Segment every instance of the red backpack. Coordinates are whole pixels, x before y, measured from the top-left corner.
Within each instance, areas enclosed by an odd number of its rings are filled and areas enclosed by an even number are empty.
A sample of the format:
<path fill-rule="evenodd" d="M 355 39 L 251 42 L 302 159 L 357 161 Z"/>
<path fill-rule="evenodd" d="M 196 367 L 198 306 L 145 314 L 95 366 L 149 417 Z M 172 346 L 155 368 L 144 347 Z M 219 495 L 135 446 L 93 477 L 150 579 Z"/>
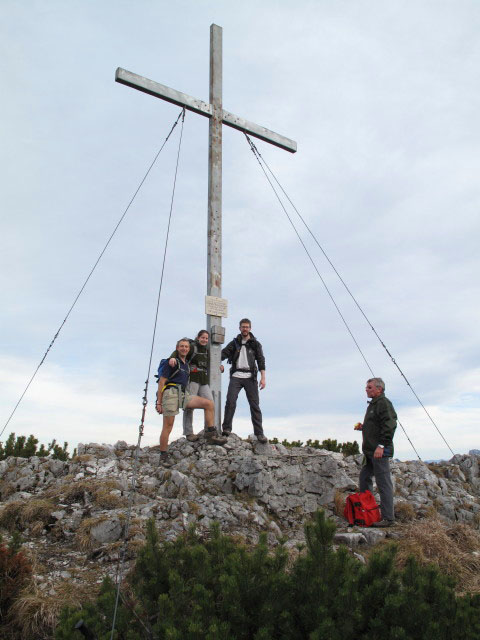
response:
<path fill-rule="evenodd" d="M 381 520 L 380 510 L 372 493 L 368 490 L 364 491 L 365 492 L 352 494 L 347 497 L 344 512 L 344 516 L 348 521 L 352 525 L 364 526 L 368 527 Z"/>

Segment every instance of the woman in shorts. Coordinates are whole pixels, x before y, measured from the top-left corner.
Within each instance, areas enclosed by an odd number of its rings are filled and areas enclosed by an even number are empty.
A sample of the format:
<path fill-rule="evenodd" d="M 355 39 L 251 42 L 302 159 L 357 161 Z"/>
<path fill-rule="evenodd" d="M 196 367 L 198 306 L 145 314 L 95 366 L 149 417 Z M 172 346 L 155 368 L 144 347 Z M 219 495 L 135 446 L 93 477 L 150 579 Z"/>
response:
<path fill-rule="evenodd" d="M 167 452 L 169 437 L 174 424 L 175 418 L 180 409 L 191 409 L 200 408 L 205 411 L 205 438 L 209 444 L 224 444 L 227 439 L 218 435 L 214 425 L 214 404 L 212 400 L 194 395 L 189 395 L 186 389 L 188 384 L 190 369 L 186 359 L 190 349 L 190 341 L 186 337 L 177 342 L 176 348 L 178 355 L 175 367 L 170 366 L 169 361 L 163 361 L 160 365 L 158 371 L 158 388 L 156 402 L 156 409 L 159 414 L 163 414 L 163 425 L 160 437 L 160 463 L 169 462 L 169 457 Z"/>

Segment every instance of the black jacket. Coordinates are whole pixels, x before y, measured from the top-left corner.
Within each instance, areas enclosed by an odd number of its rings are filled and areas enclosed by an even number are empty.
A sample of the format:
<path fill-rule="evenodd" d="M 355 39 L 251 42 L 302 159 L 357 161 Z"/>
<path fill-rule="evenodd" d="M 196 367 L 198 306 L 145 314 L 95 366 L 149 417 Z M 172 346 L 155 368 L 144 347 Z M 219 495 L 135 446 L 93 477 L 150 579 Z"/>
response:
<path fill-rule="evenodd" d="M 204 346 L 199 343 L 197 338 L 190 340 L 190 350 L 185 360 L 190 364 L 190 381 L 199 383 L 201 385 L 205 385 L 209 384 L 209 352 L 207 344 Z M 177 350 L 175 350 L 170 357 L 179 358 Z"/>
<path fill-rule="evenodd" d="M 250 370 L 255 378 L 258 370 L 262 371 L 265 370 L 265 360 L 261 343 L 250 332 L 250 338 L 247 340 L 246 345 L 247 357 Z M 240 333 L 238 336 L 229 343 L 221 352 L 221 360 L 227 359 L 231 365 L 230 374 L 231 375 L 237 371 L 237 363 L 242 345 L 242 337 Z"/>
<path fill-rule="evenodd" d="M 365 455 L 372 457 L 377 446 L 380 444 L 385 447 L 384 457 L 392 457 L 394 452 L 393 443 L 393 439 L 397 423 L 397 416 L 392 404 L 388 398 L 383 394 L 371 400 L 368 406 L 365 416 L 362 430 L 363 440 L 363 444 L 362 448 Z"/>

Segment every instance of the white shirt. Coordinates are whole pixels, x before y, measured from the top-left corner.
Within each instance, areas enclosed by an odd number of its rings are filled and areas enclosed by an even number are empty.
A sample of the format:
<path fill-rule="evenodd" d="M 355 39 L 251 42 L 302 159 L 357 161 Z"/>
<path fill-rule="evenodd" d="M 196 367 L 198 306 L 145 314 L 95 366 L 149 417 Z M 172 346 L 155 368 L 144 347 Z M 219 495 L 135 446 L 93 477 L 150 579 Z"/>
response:
<path fill-rule="evenodd" d="M 242 345 L 238 359 L 236 365 L 237 369 L 249 369 L 248 356 L 247 358 L 246 342 L 248 341 L 248 337 L 247 339 L 242 339 Z M 245 371 L 236 371 L 232 375 L 232 377 L 243 378 L 248 378 L 252 377 L 252 373 Z"/>

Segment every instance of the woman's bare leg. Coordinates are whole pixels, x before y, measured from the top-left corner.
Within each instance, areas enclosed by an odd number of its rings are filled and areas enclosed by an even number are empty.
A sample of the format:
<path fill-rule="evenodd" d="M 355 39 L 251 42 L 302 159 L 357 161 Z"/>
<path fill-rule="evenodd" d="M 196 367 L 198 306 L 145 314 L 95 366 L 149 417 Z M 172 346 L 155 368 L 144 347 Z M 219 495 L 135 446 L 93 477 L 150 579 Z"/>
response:
<path fill-rule="evenodd" d="M 167 451 L 169 438 L 171 432 L 174 424 L 175 416 L 163 416 L 163 426 L 162 431 L 160 437 L 160 451 Z"/>
<path fill-rule="evenodd" d="M 205 413 L 205 424 L 209 427 L 214 426 L 214 405 L 213 401 L 208 399 L 197 396 L 191 396 L 186 407 L 187 409 L 191 409 L 200 408 L 204 409 Z"/>

